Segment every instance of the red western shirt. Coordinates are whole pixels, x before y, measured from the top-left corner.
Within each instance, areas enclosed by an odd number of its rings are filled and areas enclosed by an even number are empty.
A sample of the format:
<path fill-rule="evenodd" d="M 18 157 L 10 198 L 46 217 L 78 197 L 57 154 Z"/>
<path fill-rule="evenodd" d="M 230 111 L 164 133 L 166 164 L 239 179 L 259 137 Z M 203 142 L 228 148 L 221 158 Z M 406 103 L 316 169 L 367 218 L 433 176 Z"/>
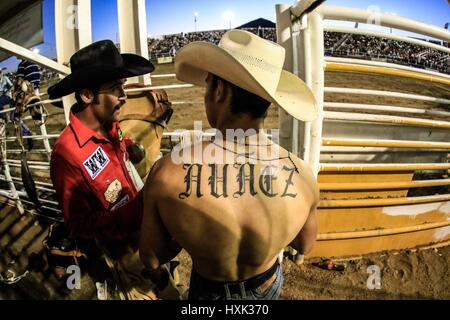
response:
<path fill-rule="evenodd" d="M 71 112 L 70 117 L 70 124 L 65 128 L 54 146 L 51 158 L 51 178 L 56 191 L 56 195 L 63 213 L 65 222 L 71 237 L 81 239 L 95 239 L 108 241 L 125 239 L 133 232 L 139 230 L 142 217 L 142 205 L 137 196 L 137 191 L 125 163 L 129 159 L 118 123 L 113 123 L 112 128 L 107 134 L 108 139 L 98 134 L 86 126 L 75 116 Z"/>

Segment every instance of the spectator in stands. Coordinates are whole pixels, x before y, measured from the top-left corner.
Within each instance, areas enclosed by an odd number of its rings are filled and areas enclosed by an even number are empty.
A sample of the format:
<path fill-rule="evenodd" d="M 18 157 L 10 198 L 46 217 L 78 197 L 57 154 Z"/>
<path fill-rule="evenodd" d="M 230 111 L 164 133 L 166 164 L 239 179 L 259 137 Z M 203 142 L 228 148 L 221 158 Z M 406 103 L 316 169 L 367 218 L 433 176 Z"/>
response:
<path fill-rule="evenodd" d="M 13 107 L 14 106 L 14 102 L 12 99 L 11 90 L 13 86 L 12 82 L 6 74 L 4 74 L 4 70 L 7 68 L 4 68 L 0 69 L 0 111 L 3 111 L 5 105 L 9 105 L 9 107 Z M 3 119 L 6 124 L 7 119 L 6 118 L 7 113 L 2 112 L 1 114 L 0 112 L 0 118 Z"/>
<path fill-rule="evenodd" d="M 41 75 L 41 71 L 39 66 L 36 63 L 25 60 L 27 59 L 22 59 L 18 66 L 17 75 L 17 80 L 19 83 L 21 78 L 22 79 L 28 81 L 33 85 L 35 92 L 36 95 L 39 96 L 39 91 Z"/>

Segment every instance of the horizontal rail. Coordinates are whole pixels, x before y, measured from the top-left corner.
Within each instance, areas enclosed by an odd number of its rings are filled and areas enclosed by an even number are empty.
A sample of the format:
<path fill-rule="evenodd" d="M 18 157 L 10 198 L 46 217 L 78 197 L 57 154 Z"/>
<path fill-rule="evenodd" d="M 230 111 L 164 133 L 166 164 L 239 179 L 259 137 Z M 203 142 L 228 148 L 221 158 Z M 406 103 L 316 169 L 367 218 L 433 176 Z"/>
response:
<path fill-rule="evenodd" d="M 425 223 L 420 225 L 394 228 L 378 229 L 362 231 L 353 231 L 333 233 L 324 233 L 318 234 L 317 239 L 318 241 L 331 240 L 338 240 L 351 239 L 373 237 L 391 235 L 407 233 L 446 227 L 450 225 L 450 221 L 442 221 L 438 222 Z"/>
<path fill-rule="evenodd" d="M 29 169 L 42 170 L 48 171 L 50 165 L 42 165 L 44 166 L 36 165 L 28 165 L 28 167 Z M 21 167 L 21 164 L 13 163 L 9 163 L 9 166 L 14 167 Z"/>
<path fill-rule="evenodd" d="M 424 127 L 432 127 L 437 128 L 450 129 L 450 122 L 442 121 L 430 120 L 414 118 L 406 117 L 391 116 L 370 114 L 352 113 L 335 112 L 325 111 L 324 114 L 324 119 L 335 120 L 360 121 L 391 124 L 394 125 L 404 125 Z"/>
<path fill-rule="evenodd" d="M 57 98 L 59 99 L 50 99 L 44 100 L 31 104 L 27 105 L 27 108 L 39 105 L 48 104 L 49 104 L 62 101 L 62 98 Z"/>
<path fill-rule="evenodd" d="M 420 148 L 403 149 L 401 148 L 392 148 L 370 147 L 347 147 L 343 146 L 339 147 L 327 146 L 321 146 L 321 154 L 329 154 L 333 153 L 340 154 L 353 154 L 357 153 L 364 154 L 376 154 L 383 153 L 387 154 L 392 153 L 397 153 L 410 154 L 414 152 L 416 154 L 437 154 L 448 153 L 448 150 L 432 149 L 431 150 Z"/>
<path fill-rule="evenodd" d="M 390 39 L 392 40 L 404 42 L 416 45 L 423 47 L 427 47 L 436 50 L 447 53 L 450 53 L 450 48 L 435 44 L 428 41 L 420 40 L 409 37 L 401 36 L 389 33 L 357 28 L 340 27 L 330 26 L 325 26 L 323 31 L 331 32 L 346 33 L 377 37 L 382 38 Z"/>
<path fill-rule="evenodd" d="M 329 102 L 325 102 L 323 106 L 326 108 L 345 109 L 373 111 L 395 112 L 399 113 L 418 114 L 434 116 L 439 116 L 446 117 L 450 118 L 450 112 L 434 110 L 405 107 L 382 105 L 359 104 L 355 103 L 343 103 Z"/>
<path fill-rule="evenodd" d="M 29 151 L 26 152 L 29 153 L 39 153 L 37 154 L 47 153 L 47 150 L 43 149 L 33 149 Z M 20 149 L 7 149 L 6 152 L 12 154 L 21 154 L 22 152 L 22 150 Z"/>
<path fill-rule="evenodd" d="M 424 180 L 387 182 L 379 183 L 381 182 L 374 182 L 360 183 L 356 182 L 348 183 L 319 183 L 320 191 L 349 191 L 372 190 L 391 190 L 395 189 L 416 188 L 426 187 L 445 186 L 450 186 L 450 179 L 437 179 L 435 180 Z"/>
<path fill-rule="evenodd" d="M 450 169 L 450 163 L 385 163 L 375 164 L 359 163 L 361 164 L 353 163 L 321 163 L 320 168 L 320 172 L 370 172 L 391 171 L 389 172 L 398 171 L 404 171 L 427 170 L 446 170 Z"/>
<path fill-rule="evenodd" d="M 61 74 L 66 75 L 70 74 L 71 72 L 70 68 L 67 67 L 52 60 L 27 49 L 7 40 L 0 38 L 0 48 L 5 51 L 17 57 L 24 58 L 25 60 L 32 61 L 47 68 L 57 72 Z"/>
<path fill-rule="evenodd" d="M 40 181 L 35 181 L 36 186 L 37 185 L 41 185 L 41 186 L 53 188 L 53 184 Z M 17 182 L 23 184 L 22 179 L 18 177 L 12 177 L 12 180 Z M 4 178 L 4 176 L 0 176 L 3 178 Z M 52 189 L 53 191 L 55 190 L 53 189 Z"/>
<path fill-rule="evenodd" d="M 163 78 L 176 77 L 176 74 L 174 73 L 172 74 L 161 74 L 151 75 L 151 78 Z"/>
<path fill-rule="evenodd" d="M 448 99 L 438 98 L 420 95 L 395 92 L 374 90 L 360 89 L 345 88 L 333 87 L 325 87 L 324 92 L 327 93 L 338 93 L 349 94 L 366 95 L 377 96 L 398 98 L 423 101 L 438 103 L 441 104 L 450 104 L 450 100 Z"/>
<path fill-rule="evenodd" d="M 332 63 L 350 65 L 363 65 L 375 67 L 388 68 L 392 69 L 408 71 L 411 73 L 411 78 L 418 74 L 423 74 L 435 77 L 445 81 L 442 83 L 448 84 L 450 80 L 450 75 L 445 74 L 433 71 L 406 66 L 393 63 L 384 62 L 368 60 L 358 59 L 353 58 L 333 57 L 324 57 L 325 61 Z"/>
<path fill-rule="evenodd" d="M 352 64 L 346 63 L 335 63 L 327 62 L 325 68 L 326 71 L 340 71 L 359 72 L 380 74 L 407 78 L 426 81 L 435 83 L 439 83 L 447 85 L 450 85 L 450 79 L 444 78 L 442 74 L 436 73 L 441 76 L 430 75 L 431 71 L 424 70 L 420 69 L 416 69 L 416 71 L 400 70 L 410 68 L 408 67 L 391 64 L 391 68 L 384 66 L 374 66 L 377 64 L 382 65 L 386 64 L 379 62 L 361 60 L 353 59 L 345 59 L 348 60 L 353 60 Z M 328 58 L 325 60 L 336 59 L 342 59 L 340 58 Z M 362 63 L 356 64 L 355 60 Z"/>
<path fill-rule="evenodd" d="M 7 113 L 15 110 L 17 108 L 9 108 L 1 110 L 0 109 L 0 114 Z"/>
<path fill-rule="evenodd" d="M 437 195 L 427 196 L 413 197 L 391 198 L 368 199 L 344 200 L 324 200 L 320 201 L 318 207 L 321 208 L 337 208 L 364 207 L 391 206 L 403 205 L 407 205 L 425 203 L 435 202 L 450 201 L 450 194 L 445 194 L 443 195 Z"/>
<path fill-rule="evenodd" d="M 126 93 L 141 92 L 154 90 L 165 89 L 171 89 L 186 88 L 190 88 L 195 86 L 191 84 L 171 84 L 173 85 L 168 85 L 154 86 L 138 88 L 126 89 L 125 91 Z"/>
<path fill-rule="evenodd" d="M 44 203 L 53 205 L 57 206 L 59 205 L 58 202 L 46 199 L 38 198 L 41 203 Z"/>
<path fill-rule="evenodd" d="M 43 206 L 43 208 L 51 210 L 58 213 L 62 213 L 63 212 L 59 209 L 53 207 Z M 33 206 L 35 206 L 35 204 L 29 200 L 25 199 L 20 199 L 23 203 Z"/>
<path fill-rule="evenodd" d="M 399 148 L 419 148 L 442 149 L 450 149 L 450 143 L 446 142 L 438 142 L 416 141 L 394 140 L 379 140 L 357 139 L 346 139 L 324 138 L 322 141 L 322 145 L 331 146 L 351 146 L 374 147 Z"/>
<path fill-rule="evenodd" d="M 450 31 L 446 30 L 442 28 L 415 20 L 398 16 L 396 15 L 385 13 L 377 13 L 377 19 L 374 19 L 374 15 L 372 11 L 364 9 L 351 8 L 325 5 L 318 8 L 317 11 L 324 19 L 351 21 L 367 24 L 369 22 L 374 22 L 369 24 L 379 23 L 382 26 L 413 32 L 449 42 L 450 42 Z"/>
<path fill-rule="evenodd" d="M 48 161 L 44 162 L 40 161 L 36 161 L 28 160 L 27 163 L 33 165 L 39 165 L 48 166 L 51 164 Z M 7 163 L 12 164 L 20 164 L 23 162 L 20 160 L 10 159 L 6 159 Z"/>
<path fill-rule="evenodd" d="M 13 196 L 11 192 L 7 190 L 1 190 L 0 188 L 0 196 L 3 196 L 9 198 L 7 199 L 16 200 L 19 198 Z"/>
<path fill-rule="evenodd" d="M 36 135 L 24 136 L 21 138 L 26 139 L 34 139 L 38 140 L 49 139 L 54 139 L 59 138 L 60 134 L 48 134 L 46 135 Z M 8 141 L 15 141 L 19 139 L 15 136 L 14 137 L 10 137 L 4 138 L 6 137 L 0 137 L 0 142 L 1 140 Z"/>
<path fill-rule="evenodd" d="M 178 105 L 195 104 L 204 104 L 204 102 L 202 101 L 171 101 L 172 105 Z"/>
<path fill-rule="evenodd" d="M 57 192 L 53 189 L 51 189 L 40 186 L 39 181 L 35 181 L 36 187 L 36 188 L 38 191 L 42 191 L 51 193 L 55 193 Z M 14 183 L 18 184 L 23 185 L 23 184 L 22 180 L 17 178 L 13 178 Z M 10 181 L 6 180 L 3 176 L 0 176 L 0 180 L 8 182 Z"/>

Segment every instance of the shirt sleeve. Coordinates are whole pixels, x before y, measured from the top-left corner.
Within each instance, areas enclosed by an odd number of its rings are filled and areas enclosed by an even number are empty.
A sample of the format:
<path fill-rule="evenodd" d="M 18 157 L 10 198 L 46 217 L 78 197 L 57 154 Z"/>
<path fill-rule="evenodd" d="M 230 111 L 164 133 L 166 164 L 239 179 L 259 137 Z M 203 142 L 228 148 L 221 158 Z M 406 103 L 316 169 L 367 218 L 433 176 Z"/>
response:
<path fill-rule="evenodd" d="M 25 69 L 23 63 L 20 63 L 18 66 L 17 72 L 16 75 L 17 77 L 21 77 L 23 78 L 25 74 Z"/>
<path fill-rule="evenodd" d="M 113 211 L 104 208 L 99 200 L 86 182 L 80 169 L 72 165 L 61 157 L 56 156 L 52 156 L 51 165 L 51 178 L 56 191 L 57 198 L 64 216 L 64 220 L 71 237 L 77 239 L 96 239 L 105 241 L 122 240 L 128 237 L 134 232 L 139 231 L 142 218 L 142 204 L 137 196 L 133 198 L 127 203 L 118 209 Z"/>

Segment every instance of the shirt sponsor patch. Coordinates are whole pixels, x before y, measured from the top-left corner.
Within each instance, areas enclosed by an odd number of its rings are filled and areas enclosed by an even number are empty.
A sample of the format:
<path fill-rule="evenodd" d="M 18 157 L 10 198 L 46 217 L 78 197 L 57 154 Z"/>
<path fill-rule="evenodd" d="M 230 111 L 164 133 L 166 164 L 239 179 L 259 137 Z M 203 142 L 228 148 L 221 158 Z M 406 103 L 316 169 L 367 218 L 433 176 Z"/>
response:
<path fill-rule="evenodd" d="M 103 151 L 101 147 L 98 147 L 94 153 L 86 160 L 83 163 L 83 164 L 90 176 L 93 180 L 100 174 L 110 161 L 110 160 L 104 151 Z"/>
<path fill-rule="evenodd" d="M 125 205 L 125 204 L 129 202 L 130 198 L 128 194 L 126 195 L 116 204 L 109 210 L 112 211 L 113 211 L 118 209 Z"/>
<path fill-rule="evenodd" d="M 116 179 L 111 183 L 110 183 L 107 189 L 104 194 L 105 197 L 108 202 L 112 204 L 112 203 L 116 202 L 120 194 L 122 189 L 122 185 L 120 181 L 117 179 Z"/>

